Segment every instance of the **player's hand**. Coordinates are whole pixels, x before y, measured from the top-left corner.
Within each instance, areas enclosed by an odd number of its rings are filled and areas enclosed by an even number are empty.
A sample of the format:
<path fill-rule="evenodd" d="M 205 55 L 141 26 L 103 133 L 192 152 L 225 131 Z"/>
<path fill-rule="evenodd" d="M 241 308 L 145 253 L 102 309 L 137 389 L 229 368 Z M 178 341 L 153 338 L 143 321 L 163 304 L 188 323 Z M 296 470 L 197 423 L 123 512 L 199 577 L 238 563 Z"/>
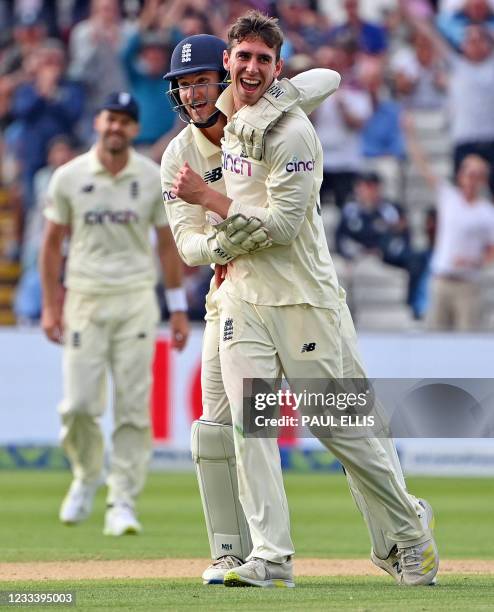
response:
<path fill-rule="evenodd" d="M 287 112 L 297 104 L 300 98 L 300 91 L 287 79 L 283 79 L 273 83 L 254 106 L 245 106 L 235 114 L 226 129 L 237 136 L 242 146 L 243 151 L 247 156 L 259 161 L 263 158 L 265 136 L 281 118 Z"/>
<path fill-rule="evenodd" d="M 185 347 L 190 331 L 189 320 L 186 312 L 178 311 L 170 314 L 169 322 L 171 333 L 171 347 L 180 351 Z"/>
<path fill-rule="evenodd" d="M 261 220 L 256 217 L 252 217 L 248 218 L 241 214 L 236 214 L 224 220 L 218 217 L 217 222 L 211 215 L 207 215 L 208 220 L 214 229 L 215 233 L 212 237 L 215 243 L 212 247 L 212 251 L 215 256 L 214 263 L 226 264 L 233 260 L 237 256 L 246 254 L 269 247 L 272 243 L 267 230 L 262 224 Z"/>
<path fill-rule="evenodd" d="M 62 312 L 61 308 L 49 307 L 44 307 L 42 311 L 41 326 L 47 338 L 51 341 L 59 344 L 63 344 L 63 331 Z"/>
<path fill-rule="evenodd" d="M 173 182 L 172 193 L 188 203 L 204 206 L 206 205 L 206 198 L 210 188 L 207 185 L 200 175 L 195 172 L 186 161 L 178 172 Z"/>

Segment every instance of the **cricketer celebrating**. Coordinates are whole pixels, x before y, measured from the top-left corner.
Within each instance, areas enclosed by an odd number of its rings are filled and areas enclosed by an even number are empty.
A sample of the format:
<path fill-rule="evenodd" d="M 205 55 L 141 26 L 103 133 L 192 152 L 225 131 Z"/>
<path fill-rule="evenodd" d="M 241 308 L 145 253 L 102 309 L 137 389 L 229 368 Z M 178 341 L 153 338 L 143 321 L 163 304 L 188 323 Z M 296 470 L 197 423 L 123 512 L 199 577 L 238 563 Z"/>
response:
<path fill-rule="evenodd" d="M 234 258 L 229 264 L 226 278 L 213 299 L 220 311 L 220 356 L 222 376 L 232 412 L 240 498 L 254 545 L 246 563 L 225 573 L 224 585 L 294 586 L 291 556 L 294 550 L 290 535 L 288 510 L 276 440 L 243 437 L 243 378 L 279 379 L 283 372 L 289 382 L 296 378 L 341 379 L 349 366 L 355 373 L 362 367 L 354 350 L 353 325 L 342 332 L 340 324 L 348 318 L 324 235 L 319 206 L 319 189 L 322 177 L 322 150 L 308 117 L 296 105 L 280 116 L 275 124 L 269 122 L 259 146 L 253 147 L 253 130 L 260 124 L 273 81 L 283 69 L 279 54 L 283 37 L 274 20 L 254 11 L 236 21 L 229 33 L 229 48 L 223 63 L 230 72 L 232 85 L 221 94 L 216 106 L 229 118 L 223 143 L 223 173 L 229 198 L 220 196 L 185 164 L 176 179 L 173 194 L 226 218 L 220 229 L 234 236 L 239 213 L 252 227 L 254 218 L 267 233 L 273 246 Z M 343 464 L 354 488 L 358 487 L 357 504 L 374 518 L 379 516 L 385 541 L 391 545 L 380 558 L 373 549 L 373 560 L 405 585 L 431 584 L 438 569 L 438 552 L 426 520 L 419 518 L 416 500 L 408 494 L 387 445 L 377 438 L 336 436 L 322 441 Z M 308 342 L 313 350 L 302 350 Z"/>
<path fill-rule="evenodd" d="M 103 438 L 99 422 L 106 405 L 106 371 L 111 370 L 114 391 L 114 414 L 113 447 L 108 480 L 108 494 L 104 533 L 115 536 L 142 530 L 135 511 L 136 498 L 144 485 L 151 448 L 149 405 L 152 360 L 159 313 L 155 292 L 156 273 L 149 233 L 153 226 L 156 231 L 158 252 L 166 283 L 173 345 L 181 350 L 188 336 L 185 293 L 180 286 L 183 268 L 167 223 L 159 186 L 159 166 L 129 147 L 139 129 L 137 104 L 128 92 L 115 92 L 109 96 L 94 122 L 98 138 L 94 147 L 58 169 L 49 184 L 49 203 L 45 212 L 47 222 L 40 260 L 43 289 L 42 327 L 49 340 L 63 343 L 64 396 L 59 409 L 62 421 L 62 444 L 71 463 L 74 479 L 60 509 L 60 520 L 67 524 L 79 523 L 90 514 L 96 489 L 101 484 L 104 454 Z M 67 290 L 62 312 L 60 279 L 62 262 L 62 241 L 70 232 L 70 244 L 65 282 Z"/>
<path fill-rule="evenodd" d="M 189 125 L 170 143 L 162 158 L 161 171 L 163 195 L 170 224 L 179 251 L 184 261 L 190 266 L 213 263 L 223 264 L 237 256 L 257 249 L 266 242 L 266 234 L 259 224 L 245 227 L 232 236 L 219 232 L 214 233 L 202 207 L 189 204 L 176 195 L 174 188 L 176 177 L 185 162 L 218 193 L 224 195 L 225 189 L 222 173 L 220 144 L 226 119 L 214 106 L 218 96 L 226 86 L 226 71 L 223 66 L 223 54 L 226 49 L 225 41 L 210 35 L 196 35 L 184 39 L 173 51 L 170 70 L 165 77 L 170 80 L 170 98 L 175 109 Z M 219 334 L 219 313 L 212 299 L 216 286 L 213 278 L 206 304 L 206 324 L 203 343 L 202 366 L 203 416 L 192 425 L 192 449 L 205 516 L 213 563 L 203 574 L 204 584 L 222 584 L 224 575 L 231 568 L 242 564 L 252 549 L 249 532 L 239 500 L 230 406 L 224 389 L 218 352 Z M 273 110 L 276 117 L 288 106 L 299 102 L 308 113 L 337 87 L 339 80 L 337 73 L 323 69 L 310 71 L 293 79 L 300 89 L 285 81 L 287 100 Z M 237 238 L 247 229 L 253 231 L 237 243 Z"/>

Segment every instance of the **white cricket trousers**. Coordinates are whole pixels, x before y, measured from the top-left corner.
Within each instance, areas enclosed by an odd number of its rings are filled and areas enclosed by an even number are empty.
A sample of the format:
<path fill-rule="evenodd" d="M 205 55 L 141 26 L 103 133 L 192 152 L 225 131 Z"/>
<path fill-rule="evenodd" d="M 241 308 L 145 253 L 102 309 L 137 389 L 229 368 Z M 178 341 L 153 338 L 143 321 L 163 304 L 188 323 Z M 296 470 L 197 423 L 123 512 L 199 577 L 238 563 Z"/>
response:
<path fill-rule="evenodd" d="M 248 522 L 254 547 L 251 556 L 264 558 L 274 562 L 282 562 L 295 551 L 290 534 L 289 512 L 283 483 L 277 439 L 243 437 L 243 378 L 279 379 L 283 373 L 288 381 L 304 378 L 334 379 L 343 377 L 344 359 L 349 359 L 354 347 L 344 345 L 340 312 L 306 305 L 272 306 L 254 305 L 226 292 L 223 286 L 214 294 L 220 313 L 220 358 L 224 384 L 231 406 L 235 440 L 240 499 Z M 407 493 L 402 476 L 397 474 L 393 459 L 379 438 L 338 435 L 321 440 L 344 466 L 353 484 L 364 498 L 367 509 L 373 517 L 382 512 L 382 522 L 390 541 L 407 545 L 420 543 L 428 539 L 420 523 L 413 498 Z M 314 350 L 302 352 L 303 344 L 316 344 Z"/>
<path fill-rule="evenodd" d="M 101 479 L 104 457 L 104 441 L 99 422 L 106 406 L 107 375 L 111 374 L 113 389 L 113 417 L 112 450 L 108 480 L 108 504 L 126 504 L 133 507 L 138 494 L 144 486 L 151 450 L 149 403 L 151 380 L 151 367 L 159 312 L 154 289 L 147 289 L 110 295 L 92 295 L 71 291 L 67 291 L 64 310 L 63 399 L 59 407 L 62 422 L 61 442 L 71 464 L 74 478 L 88 484 Z"/>
<path fill-rule="evenodd" d="M 232 420 L 230 406 L 223 382 L 219 352 L 219 327 L 220 323 L 219 314 L 214 296 L 217 290 L 215 286 L 208 294 L 206 298 L 206 321 L 203 338 L 201 361 L 201 381 L 203 413 L 201 419 L 225 425 L 232 425 Z"/>

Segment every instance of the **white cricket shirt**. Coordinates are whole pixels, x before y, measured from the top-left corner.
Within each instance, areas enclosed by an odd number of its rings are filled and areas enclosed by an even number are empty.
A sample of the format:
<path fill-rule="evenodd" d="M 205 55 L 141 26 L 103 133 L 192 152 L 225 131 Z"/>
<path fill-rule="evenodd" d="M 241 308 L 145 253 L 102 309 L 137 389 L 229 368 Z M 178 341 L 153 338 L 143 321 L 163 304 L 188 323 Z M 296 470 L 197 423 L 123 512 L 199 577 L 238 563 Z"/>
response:
<path fill-rule="evenodd" d="M 66 279 L 66 287 L 86 293 L 107 294 L 154 286 L 156 282 L 156 270 L 150 238 L 150 226 L 161 227 L 168 224 L 162 203 L 158 164 L 131 149 L 127 165 L 115 176 L 107 171 L 97 157 L 95 147 L 56 170 L 49 184 L 48 203 L 44 215 L 54 223 L 71 226 L 71 234 Z"/>
<path fill-rule="evenodd" d="M 226 129 L 222 145 L 222 168 L 228 196 L 233 200 L 228 216 L 238 213 L 258 217 L 269 232 L 275 245 L 266 250 L 238 257 L 229 265 L 225 285 L 225 290 L 251 303 L 276 306 L 304 303 L 319 307 L 338 308 L 338 282 L 326 241 L 320 210 L 319 191 L 322 180 L 322 148 L 312 125 L 302 109 L 295 108 L 284 115 L 267 135 L 263 160 L 258 161 L 242 156 L 242 149 L 238 138 Z M 217 107 L 230 119 L 233 113 L 233 101 L 230 87 L 217 100 Z"/>
<path fill-rule="evenodd" d="M 199 174 L 210 187 L 225 196 L 226 192 L 222 175 L 221 156 L 221 149 L 208 140 L 197 127 L 189 124 L 171 141 L 163 154 L 161 164 L 161 184 L 164 203 L 171 229 L 175 239 L 179 253 L 187 265 L 192 266 L 209 264 L 213 261 L 212 257 L 211 240 L 213 236 L 212 228 L 206 221 L 205 211 L 201 206 L 188 203 L 171 192 L 174 179 L 186 160 L 194 172 Z"/>

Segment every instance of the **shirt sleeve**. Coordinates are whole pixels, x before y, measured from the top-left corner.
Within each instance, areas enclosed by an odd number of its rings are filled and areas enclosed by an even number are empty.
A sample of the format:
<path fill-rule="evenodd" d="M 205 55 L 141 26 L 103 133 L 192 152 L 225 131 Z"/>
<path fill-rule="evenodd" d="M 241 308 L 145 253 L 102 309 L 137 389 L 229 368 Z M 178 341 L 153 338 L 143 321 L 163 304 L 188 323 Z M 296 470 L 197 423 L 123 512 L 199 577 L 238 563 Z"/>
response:
<path fill-rule="evenodd" d="M 247 217 L 254 216 L 260 219 L 268 231 L 273 243 L 281 245 L 289 245 L 297 237 L 305 218 L 309 205 L 315 205 L 317 196 L 316 183 L 314 175 L 317 151 L 317 144 L 310 124 L 306 118 L 305 121 L 281 121 L 268 136 L 265 159 L 269 167 L 269 173 L 266 183 L 266 202 L 258 206 L 246 205 L 234 200 L 229 210 L 229 216 L 240 212 Z"/>
<path fill-rule="evenodd" d="M 169 221 L 167 217 L 166 209 L 163 204 L 161 193 L 159 193 L 154 205 L 153 210 L 153 215 L 152 224 L 156 227 L 164 227 L 169 225 Z"/>
<path fill-rule="evenodd" d="M 172 193 L 173 181 L 179 169 L 179 157 L 169 146 L 162 155 L 161 170 L 161 183 L 164 208 L 179 253 L 184 262 L 190 266 L 206 265 L 213 262 L 210 245 L 212 237 L 206 233 L 204 212 L 200 206 L 192 205 L 186 202 Z"/>
<path fill-rule="evenodd" d="M 292 84 L 296 86 L 300 93 L 299 107 L 308 115 L 312 112 L 328 97 L 338 88 L 341 80 L 340 74 L 334 70 L 319 68 L 314 68 L 294 76 L 291 80 Z"/>
<path fill-rule="evenodd" d="M 163 206 L 163 199 L 161 190 L 160 186 L 160 171 L 157 167 L 157 180 L 153 180 L 153 187 L 155 184 L 157 188 L 156 193 L 156 197 L 153 203 L 151 218 L 151 224 L 156 227 L 164 227 L 169 225 L 169 220 L 168 220 L 166 207 Z"/>
<path fill-rule="evenodd" d="M 58 169 L 54 173 L 49 183 L 48 188 L 47 203 L 44 212 L 45 217 L 52 222 L 62 225 L 70 225 L 71 221 L 71 210 L 70 199 L 67 194 L 65 194 L 62 187 L 63 181 L 63 174 L 62 169 Z"/>

